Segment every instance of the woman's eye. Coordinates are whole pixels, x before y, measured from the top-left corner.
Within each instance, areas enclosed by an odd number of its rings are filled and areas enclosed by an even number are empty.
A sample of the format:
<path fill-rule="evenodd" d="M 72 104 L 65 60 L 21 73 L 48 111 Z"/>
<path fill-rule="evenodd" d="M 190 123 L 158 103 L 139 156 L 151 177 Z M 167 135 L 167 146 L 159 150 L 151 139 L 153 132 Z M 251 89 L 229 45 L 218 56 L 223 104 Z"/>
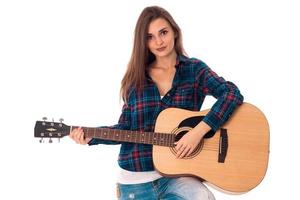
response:
<path fill-rule="evenodd" d="M 151 40 L 152 39 L 152 35 L 147 35 L 147 40 Z"/>
<path fill-rule="evenodd" d="M 161 32 L 161 35 L 165 35 L 169 32 L 165 30 Z"/>

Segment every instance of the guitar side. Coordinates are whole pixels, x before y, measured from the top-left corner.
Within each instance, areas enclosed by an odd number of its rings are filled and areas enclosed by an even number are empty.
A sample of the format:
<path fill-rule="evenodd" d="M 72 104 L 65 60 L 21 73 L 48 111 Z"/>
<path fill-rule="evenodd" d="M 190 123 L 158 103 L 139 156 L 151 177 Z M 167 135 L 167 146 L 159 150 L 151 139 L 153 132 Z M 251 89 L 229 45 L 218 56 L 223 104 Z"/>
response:
<path fill-rule="evenodd" d="M 187 175 L 196 176 L 226 191 L 235 192 L 246 192 L 257 186 L 263 179 L 267 169 L 269 153 L 269 128 L 267 120 L 262 112 L 256 107 L 248 103 L 244 103 L 238 107 L 234 113 L 226 123 L 221 127 L 227 130 L 228 140 L 228 147 L 226 156 L 224 162 L 218 162 L 218 158 L 220 149 L 220 137 L 221 133 L 219 129 L 212 137 L 204 139 L 200 150 L 193 157 L 182 159 L 177 159 L 174 152 L 171 147 L 153 146 L 153 159 L 156 169 L 163 174 L 167 176 L 178 176 Z M 197 116 L 205 116 L 209 111 L 194 112 L 176 108 L 170 108 L 161 112 L 157 119 L 156 123 L 155 132 L 160 132 L 174 134 L 178 133 L 177 127 L 183 120 Z"/>

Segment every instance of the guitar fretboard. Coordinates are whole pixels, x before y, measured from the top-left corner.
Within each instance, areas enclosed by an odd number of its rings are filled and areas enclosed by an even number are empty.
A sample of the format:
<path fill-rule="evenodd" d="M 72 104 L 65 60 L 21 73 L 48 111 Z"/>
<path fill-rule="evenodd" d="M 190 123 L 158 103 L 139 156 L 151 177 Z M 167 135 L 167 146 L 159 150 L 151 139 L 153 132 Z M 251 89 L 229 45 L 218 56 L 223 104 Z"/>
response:
<path fill-rule="evenodd" d="M 85 133 L 85 137 L 102 139 L 105 140 L 109 140 L 123 142 L 128 142 L 145 144 L 149 144 L 163 146 L 173 147 L 174 145 L 175 139 L 175 135 L 173 134 L 161 133 L 149 132 L 131 131 L 127 130 L 123 130 L 104 128 L 94 128 L 82 127 Z M 72 127 L 72 129 L 79 128 L 77 127 Z"/>

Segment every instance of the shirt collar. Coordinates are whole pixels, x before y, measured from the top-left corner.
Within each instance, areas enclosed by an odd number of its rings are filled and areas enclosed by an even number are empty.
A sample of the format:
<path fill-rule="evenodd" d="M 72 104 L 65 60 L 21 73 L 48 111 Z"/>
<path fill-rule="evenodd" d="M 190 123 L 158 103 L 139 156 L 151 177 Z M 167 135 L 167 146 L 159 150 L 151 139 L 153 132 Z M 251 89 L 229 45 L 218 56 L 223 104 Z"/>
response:
<path fill-rule="evenodd" d="M 187 56 L 183 55 L 178 55 L 176 59 L 176 67 L 180 65 L 179 64 L 188 62 L 189 58 Z"/>

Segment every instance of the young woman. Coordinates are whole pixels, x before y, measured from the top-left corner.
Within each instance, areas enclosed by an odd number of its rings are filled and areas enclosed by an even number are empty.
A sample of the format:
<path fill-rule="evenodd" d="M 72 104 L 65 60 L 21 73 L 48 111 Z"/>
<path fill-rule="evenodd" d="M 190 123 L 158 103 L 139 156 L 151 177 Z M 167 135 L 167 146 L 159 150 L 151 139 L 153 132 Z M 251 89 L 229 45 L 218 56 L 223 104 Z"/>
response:
<path fill-rule="evenodd" d="M 203 136 L 210 130 L 217 130 L 230 116 L 236 107 L 242 103 L 243 97 L 236 86 L 220 77 L 199 59 L 188 58 L 183 48 L 181 30 L 169 13 L 161 7 L 153 6 L 144 9 L 138 19 L 135 30 L 133 51 L 126 72 L 122 81 L 121 94 L 124 103 L 118 124 L 109 128 L 115 129 L 145 131 L 154 131 L 155 119 L 161 111 L 169 107 L 176 107 L 195 111 L 199 111 L 206 95 L 213 95 L 217 100 L 210 111 L 200 123 L 188 132 L 176 144 L 177 158 L 180 159 L 191 154 L 200 142 Z M 94 145 L 99 144 L 121 144 L 118 162 L 120 167 L 120 175 L 118 183 L 118 188 L 120 192 L 119 199 L 141 199 L 145 200 L 160 199 L 203 200 L 214 199 L 213 195 L 203 183 L 192 177 L 169 178 L 161 176 L 154 168 L 152 157 L 152 145 L 107 141 L 94 138 L 85 138 L 83 130 L 79 128 L 71 132 L 70 137 L 80 144 Z"/>

